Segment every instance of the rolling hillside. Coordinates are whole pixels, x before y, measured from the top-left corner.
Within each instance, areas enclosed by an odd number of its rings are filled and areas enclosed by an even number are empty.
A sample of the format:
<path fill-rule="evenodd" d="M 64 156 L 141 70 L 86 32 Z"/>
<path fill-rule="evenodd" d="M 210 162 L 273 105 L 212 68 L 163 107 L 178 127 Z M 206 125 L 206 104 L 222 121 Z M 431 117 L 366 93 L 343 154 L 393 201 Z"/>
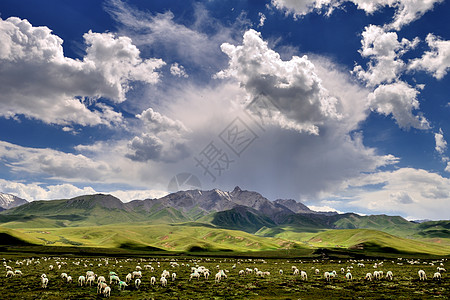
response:
<path fill-rule="evenodd" d="M 410 222 L 398 216 L 376 215 L 362 216 L 352 213 L 341 214 L 313 212 L 302 204 L 291 200 L 279 200 L 272 202 L 255 192 L 243 191 L 237 187 L 231 192 L 223 192 L 219 190 L 202 191 L 196 190 L 177 192 L 158 199 L 136 200 L 126 203 L 110 195 L 98 194 L 58 200 L 32 202 L 0 212 L 0 224 L 6 237 L 11 235 L 11 241 L 23 240 L 35 244 L 47 245 L 137 249 L 161 249 L 179 251 L 187 251 L 191 249 L 204 250 L 248 251 L 306 247 L 311 248 L 324 247 L 367 250 L 389 253 L 415 251 L 426 253 L 450 253 L 450 221 L 432 221 L 420 223 Z"/>

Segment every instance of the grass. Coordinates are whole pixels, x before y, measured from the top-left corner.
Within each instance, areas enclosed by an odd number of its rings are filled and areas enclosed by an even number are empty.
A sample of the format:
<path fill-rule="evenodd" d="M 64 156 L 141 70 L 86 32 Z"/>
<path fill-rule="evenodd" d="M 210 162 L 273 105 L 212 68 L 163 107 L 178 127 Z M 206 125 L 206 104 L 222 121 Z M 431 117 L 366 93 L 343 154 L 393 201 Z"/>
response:
<path fill-rule="evenodd" d="M 142 285 L 138 291 L 131 285 L 123 291 L 119 291 L 116 285 L 112 284 L 111 299 L 359 299 L 448 299 L 450 295 L 450 277 L 444 272 L 441 283 L 430 279 L 440 261 L 435 260 L 433 266 L 431 260 L 415 259 L 412 265 L 405 259 L 386 259 L 364 260 L 365 267 L 358 267 L 358 260 L 302 259 L 297 258 L 289 259 L 231 258 L 207 257 L 201 255 L 188 257 L 182 256 L 107 257 L 45 256 L 2 255 L 8 265 L 23 272 L 23 276 L 10 278 L 0 275 L 0 292 L 3 299 L 102 299 L 96 292 L 96 287 L 79 287 L 76 283 L 78 276 L 83 275 L 89 270 L 108 278 L 109 271 L 115 271 L 122 279 L 138 265 L 143 267 Z M 365 274 L 374 270 L 393 271 L 394 281 L 383 280 L 370 282 L 364 281 Z M 212 274 L 208 280 L 203 279 L 189 281 L 191 266 L 201 265 L 211 270 Z M 167 287 L 162 287 L 159 281 L 160 275 L 166 268 L 170 273 L 176 272 L 178 278 L 174 281 L 169 280 Z M 238 272 L 247 268 L 270 272 L 269 276 L 261 277 L 252 274 L 239 276 Z M 292 265 L 307 272 L 309 281 L 302 281 L 299 277 L 292 274 Z M 228 278 L 217 283 L 213 281 L 218 267 L 227 271 Z M 323 279 L 323 272 L 337 270 L 337 277 L 329 283 Z M 43 272 L 48 275 L 49 281 L 48 289 L 40 288 L 40 276 Z M 354 280 L 348 283 L 341 272 L 341 268 L 350 269 Z M 417 273 L 420 268 L 424 270 L 430 278 L 424 282 L 419 282 Z M 62 271 L 73 277 L 75 282 L 66 284 L 60 277 Z M 150 285 L 150 276 L 155 276 L 158 282 L 154 287 Z M 153 265 L 154 271 L 145 269 L 143 265 Z M 384 264 L 376 269 L 372 268 L 375 262 Z M 170 266 L 170 261 L 175 261 L 180 265 L 176 267 Z M 316 268 L 320 270 L 319 275 L 314 274 Z M 278 273 L 281 268 L 284 274 Z M 50 270 L 50 264 L 55 268 Z M 61 265 L 61 269 L 56 268 Z"/>
<path fill-rule="evenodd" d="M 277 238 L 268 238 L 260 237 L 240 231 L 220 229 L 209 226 L 186 224 L 136 225 L 109 225 L 94 227 L 37 228 L 7 229 L 12 234 L 18 234 L 39 244 L 59 246 L 72 245 L 76 245 L 88 247 L 116 248 L 125 243 L 130 243 L 142 247 L 154 247 L 166 250 L 175 251 L 185 251 L 194 246 L 209 250 L 246 251 L 273 250 L 288 247 L 298 247 L 297 243 Z"/>

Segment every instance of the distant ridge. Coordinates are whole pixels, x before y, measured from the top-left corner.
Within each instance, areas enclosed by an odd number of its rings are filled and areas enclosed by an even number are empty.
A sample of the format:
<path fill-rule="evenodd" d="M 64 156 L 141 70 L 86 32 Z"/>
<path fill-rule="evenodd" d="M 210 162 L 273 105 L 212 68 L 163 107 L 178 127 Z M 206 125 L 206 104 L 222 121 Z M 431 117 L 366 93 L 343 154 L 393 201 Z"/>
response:
<path fill-rule="evenodd" d="M 197 222 L 218 228 L 239 230 L 267 237 L 279 237 L 288 232 L 317 232 L 330 229 L 369 229 L 380 230 L 388 233 L 406 237 L 429 238 L 450 238 L 450 227 L 447 221 L 417 223 L 411 222 L 399 216 L 376 215 L 362 216 L 352 213 L 338 214 L 334 212 L 317 212 L 310 209 L 305 205 L 292 199 L 271 201 L 257 192 L 244 190 L 237 186 L 230 192 L 222 191 L 218 189 L 178 191 L 157 199 L 134 200 L 126 203 L 111 195 L 105 194 L 84 195 L 69 199 L 38 201 L 29 202 L 0 212 L 0 224 L 14 228 L 28 227 L 41 228 L 110 225 L 123 223 L 132 224 L 167 224 L 189 222 Z"/>
<path fill-rule="evenodd" d="M 13 195 L 0 192 L 0 208 L 4 209 L 8 209 L 22 205 L 28 203 L 28 201 L 26 200 Z"/>

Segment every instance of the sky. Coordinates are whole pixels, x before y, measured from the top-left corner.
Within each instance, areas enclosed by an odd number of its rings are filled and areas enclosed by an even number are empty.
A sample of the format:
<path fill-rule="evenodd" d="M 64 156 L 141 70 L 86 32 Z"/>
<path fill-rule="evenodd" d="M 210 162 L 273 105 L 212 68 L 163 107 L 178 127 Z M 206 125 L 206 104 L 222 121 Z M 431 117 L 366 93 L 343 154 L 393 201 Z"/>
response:
<path fill-rule="evenodd" d="M 318 210 L 397 215 L 410 219 L 450 219 L 450 155 L 447 142 L 450 136 L 450 0 L 286 0 L 184 1 L 90 0 L 66 1 L 1 0 L 0 5 L 0 192 L 9 193 L 31 201 L 67 198 L 94 193 L 110 193 L 124 201 L 160 197 L 176 190 L 195 189 L 232 191 L 235 186 L 259 192 L 269 199 L 294 199 Z"/>

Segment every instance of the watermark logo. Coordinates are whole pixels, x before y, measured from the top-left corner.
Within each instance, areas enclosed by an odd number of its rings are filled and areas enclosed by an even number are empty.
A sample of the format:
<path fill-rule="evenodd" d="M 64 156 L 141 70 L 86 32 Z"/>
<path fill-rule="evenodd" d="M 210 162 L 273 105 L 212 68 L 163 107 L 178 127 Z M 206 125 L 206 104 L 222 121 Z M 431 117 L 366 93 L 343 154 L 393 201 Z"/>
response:
<path fill-rule="evenodd" d="M 202 185 L 201 184 L 200 180 L 196 176 L 192 174 L 187 172 L 183 172 L 178 174 L 171 179 L 168 185 L 167 191 L 172 192 L 176 192 L 182 190 L 191 190 L 196 189 L 201 190 Z"/>

